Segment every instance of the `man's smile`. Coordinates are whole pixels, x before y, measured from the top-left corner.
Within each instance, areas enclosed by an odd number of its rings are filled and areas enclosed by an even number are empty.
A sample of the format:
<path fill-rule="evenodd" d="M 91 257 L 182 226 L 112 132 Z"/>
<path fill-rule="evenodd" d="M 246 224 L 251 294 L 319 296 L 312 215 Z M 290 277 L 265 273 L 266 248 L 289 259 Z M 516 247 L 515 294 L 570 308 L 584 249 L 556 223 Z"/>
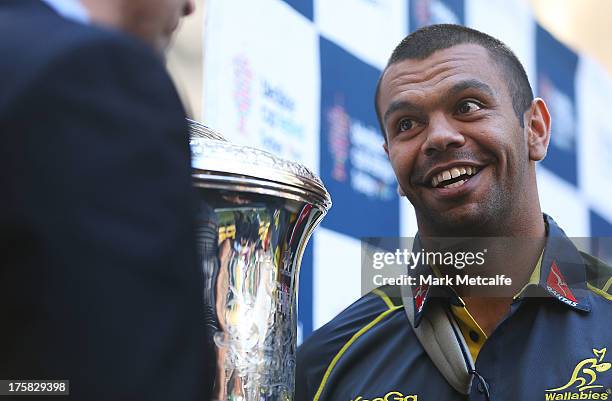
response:
<path fill-rule="evenodd" d="M 469 162 L 455 162 L 434 168 L 427 174 L 424 182 L 424 186 L 432 191 L 435 197 L 439 199 L 452 198 L 462 196 L 471 190 L 475 189 L 480 180 L 480 173 L 487 165 L 480 165 Z"/>
<path fill-rule="evenodd" d="M 449 188 L 458 187 L 468 180 L 478 172 L 479 168 L 480 167 L 467 164 L 458 164 L 451 167 L 442 168 L 438 168 L 428 175 L 432 179 L 426 180 L 426 184 L 430 184 L 432 188 Z"/>
<path fill-rule="evenodd" d="M 423 186 L 433 191 L 437 198 L 455 197 L 464 194 L 467 190 L 472 189 L 475 185 L 467 185 L 476 183 L 479 173 L 487 165 L 468 161 L 457 161 L 436 166 L 429 171 L 421 182 Z"/>

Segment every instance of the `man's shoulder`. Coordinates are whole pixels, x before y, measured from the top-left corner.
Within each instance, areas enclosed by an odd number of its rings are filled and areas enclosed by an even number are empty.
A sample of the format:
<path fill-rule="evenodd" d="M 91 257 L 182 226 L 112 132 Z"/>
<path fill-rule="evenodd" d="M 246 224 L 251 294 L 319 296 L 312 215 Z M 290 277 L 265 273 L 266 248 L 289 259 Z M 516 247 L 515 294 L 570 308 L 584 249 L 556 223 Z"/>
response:
<path fill-rule="evenodd" d="M 27 58 L 30 62 L 52 56 L 55 52 L 61 52 L 68 48 L 82 46 L 87 43 L 105 41 L 122 41 L 124 36 L 109 30 L 92 25 L 84 24 L 62 17 L 38 2 L 26 1 L 27 4 L 20 7 L 16 6 L 0 6 L 0 48 L 5 52 L 10 52 L 11 58 L 3 58 L 4 62 L 0 64 L 7 64 Z"/>
<path fill-rule="evenodd" d="M 329 322 L 317 330 L 299 347 L 297 355 L 297 371 L 296 390 L 311 398 L 315 394 L 312 394 L 341 360 L 349 358 L 354 349 L 359 348 L 359 344 L 363 339 L 375 334 L 390 319 L 399 319 L 404 323 L 407 319 L 404 313 L 399 292 L 397 287 L 380 287 L 365 295 L 344 310 Z"/>
<path fill-rule="evenodd" d="M 91 60 L 89 69 L 80 73 L 85 74 L 96 68 L 96 59 L 116 58 L 119 53 L 135 61 L 142 60 L 141 65 L 146 63 L 163 65 L 153 51 L 136 39 L 125 34 L 95 26 L 82 24 L 62 17 L 40 5 L 25 7 L 0 7 L 0 52 L 3 56 L 0 61 L 0 78 L 5 94 L 23 89 L 27 83 L 35 80 L 59 63 L 70 65 L 67 61 L 78 59 L 81 64 Z"/>
<path fill-rule="evenodd" d="M 17 113 L 17 109 L 31 108 L 32 103 L 45 96 L 55 98 L 58 92 L 77 98 L 86 92 L 91 93 L 94 101 L 102 103 L 112 101 L 118 97 L 147 108 L 142 114 L 151 115 L 151 109 L 161 111 L 174 110 L 176 115 L 182 119 L 184 112 L 174 85 L 160 57 L 153 49 L 137 39 L 120 32 L 70 21 L 53 14 L 35 17 L 26 23 L 39 26 L 24 28 L 15 27 L 14 21 L 7 28 L 0 17 L 0 37 L 20 37 L 14 44 L 0 38 L 0 88 L 0 119 L 7 118 Z M 46 104 L 51 107 L 62 104 L 51 101 Z"/>
<path fill-rule="evenodd" d="M 329 342 L 332 337 L 339 338 L 335 335 L 330 337 L 331 334 L 338 334 L 342 337 L 352 335 L 367 327 L 373 320 L 397 310 L 402 309 L 401 298 L 397 287 L 386 286 L 380 287 L 368 293 L 360 298 L 341 312 L 330 321 L 315 331 L 304 343 L 299 350 L 305 350 L 309 348 L 318 348 L 322 342 Z"/>
<path fill-rule="evenodd" d="M 590 291 L 598 296 L 612 302 L 612 266 L 604 262 L 596 257 L 584 252 L 580 252 L 581 255 L 586 267 L 587 286 Z"/>

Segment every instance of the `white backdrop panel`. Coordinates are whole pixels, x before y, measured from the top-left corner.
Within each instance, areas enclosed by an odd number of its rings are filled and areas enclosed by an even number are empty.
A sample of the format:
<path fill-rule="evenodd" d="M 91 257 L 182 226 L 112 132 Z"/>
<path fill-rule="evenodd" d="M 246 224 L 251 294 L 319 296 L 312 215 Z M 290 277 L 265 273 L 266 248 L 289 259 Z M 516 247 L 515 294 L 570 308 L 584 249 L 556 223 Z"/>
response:
<path fill-rule="evenodd" d="M 314 16 L 315 22 L 323 36 L 335 42 L 364 61 L 382 70 L 395 47 L 407 33 L 407 2 L 403 0 L 314 0 Z"/>
<path fill-rule="evenodd" d="M 324 228 L 318 227 L 313 236 L 314 245 L 313 252 L 314 269 L 313 290 L 313 328 L 316 329 L 329 321 L 340 312 L 359 298 L 361 290 L 361 248 L 360 241 Z"/>
<path fill-rule="evenodd" d="M 466 25 L 486 33 L 500 40 L 512 49 L 523 65 L 533 88 L 537 87 L 535 57 L 535 30 L 536 24 L 528 4 L 523 0 L 467 0 L 465 4 L 466 20 Z"/>
<path fill-rule="evenodd" d="M 537 170 L 538 188 L 541 206 L 543 212 L 549 214 L 565 232 L 569 237 L 585 237 L 589 236 L 590 230 L 588 205 L 585 200 L 583 195 L 578 192 L 576 188 L 549 171 L 545 168 L 538 165 Z"/>
<path fill-rule="evenodd" d="M 579 59 L 576 83 L 576 99 L 579 119 L 578 154 L 578 169 L 579 185 L 592 206 L 596 210 L 609 221 L 612 221 L 612 176 L 609 172 L 612 168 L 612 84 L 606 71 L 592 59 L 583 56 Z"/>
<path fill-rule="evenodd" d="M 400 200 L 400 237 L 414 237 L 418 230 L 415 212 L 414 208 L 410 202 L 405 197 Z"/>
<path fill-rule="evenodd" d="M 318 172 L 319 105 L 320 85 L 318 35 L 311 22 L 280 0 L 208 0 L 208 17 L 205 33 L 203 120 L 211 127 L 220 131 L 231 140 L 241 144 L 250 144 L 302 163 Z"/>

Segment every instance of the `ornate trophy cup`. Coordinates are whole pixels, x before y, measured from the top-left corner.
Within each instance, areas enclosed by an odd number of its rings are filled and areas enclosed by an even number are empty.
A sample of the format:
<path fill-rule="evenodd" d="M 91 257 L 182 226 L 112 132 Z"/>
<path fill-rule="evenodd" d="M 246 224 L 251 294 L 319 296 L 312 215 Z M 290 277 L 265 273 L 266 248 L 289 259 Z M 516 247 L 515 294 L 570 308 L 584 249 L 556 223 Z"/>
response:
<path fill-rule="evenodd" d="M 300 262 L 309 236 L 331 206 L 331 200 L 320 179 L 300 164 L 284 160 L 264 151 L 230 143 L 201 124 L 190 121 L 193 176 L 194 184 L 199 192 L 198 243 L 204 276 L 204 297 L 206 320 L 216 352 L 216 374 L 213 400 L 269 401 L 290 401 L 294 399 L 294 384 L 296 337 L 296 303 Z"/>

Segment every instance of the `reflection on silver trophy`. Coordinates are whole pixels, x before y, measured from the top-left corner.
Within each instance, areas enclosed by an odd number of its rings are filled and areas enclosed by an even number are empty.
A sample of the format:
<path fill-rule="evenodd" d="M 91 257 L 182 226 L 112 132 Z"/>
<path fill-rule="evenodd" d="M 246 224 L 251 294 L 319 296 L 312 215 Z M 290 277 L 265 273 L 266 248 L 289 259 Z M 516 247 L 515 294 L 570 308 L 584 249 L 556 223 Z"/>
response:
<path fill-rule="evenodd" d="M 204 276 L 205 318 L 216 353 L 216 375 L 213 400 L 269 401 L 290 401 L 294 399 L 294 384 L 296 337 L 296 304 L 300 261 L 309 236 L 331 206 L 331 200 L 320 179 L 302 165 L 281 159 L 264 151 L 231 143 L 200 124 L 190 121 L 193 176 L 195 185 L 199 193 L 199 204 L 197 228 L 201 264 Z"/>

